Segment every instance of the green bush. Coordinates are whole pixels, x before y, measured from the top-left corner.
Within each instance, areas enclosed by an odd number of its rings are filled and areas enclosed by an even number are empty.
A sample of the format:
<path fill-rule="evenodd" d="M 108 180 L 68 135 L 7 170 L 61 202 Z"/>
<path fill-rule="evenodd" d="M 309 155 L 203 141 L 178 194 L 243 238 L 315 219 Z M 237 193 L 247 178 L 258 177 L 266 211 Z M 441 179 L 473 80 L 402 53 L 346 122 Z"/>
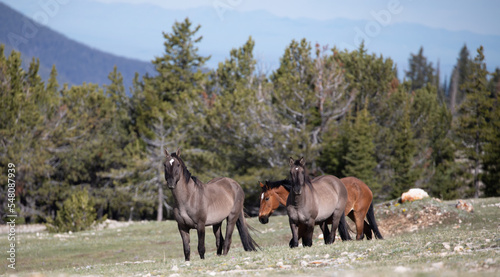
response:
<path fill-rule="evenodd" d="M 106 216 L 97 221 L 96 220 L 97 214 L 94 208 L 94 204 L 92 199 L 89 195 L 87 188 L 83 190 L 80 190 L 74 193 L 67 199 L 63 203 L 62 208 L 58 212 L 55 220 L 49 219 L 46 225 L 49 232 L 76 232 L 89 229 L 93 224 L 97 224 L 106 219 Z"/>

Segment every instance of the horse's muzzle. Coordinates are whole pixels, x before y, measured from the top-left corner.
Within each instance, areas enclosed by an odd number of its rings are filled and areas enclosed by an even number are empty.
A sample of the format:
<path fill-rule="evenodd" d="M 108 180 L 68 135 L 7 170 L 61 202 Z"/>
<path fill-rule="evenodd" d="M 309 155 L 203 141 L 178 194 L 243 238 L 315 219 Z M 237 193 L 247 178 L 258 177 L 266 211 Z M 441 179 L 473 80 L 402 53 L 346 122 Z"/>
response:
<path fill-rule="evenodd" d="M 267 224 L 269 221 L 268 216 L 259 216 L 259 219 L 260 223 L 265 224 Z"/>
<path fill-rule="evenodd" d="M 299 187 L 297 188 L 295 187 L 292 189 L 293 191 L 296 195 L 300 195 L 302 191 L 303 190 Z"/>
<path fill-rule="evenodd" d="M 171 180 L 167 180 L 167 187 L 170 189 L 174 189 L 175 187 L 175 183 L 173 179 Z"/>

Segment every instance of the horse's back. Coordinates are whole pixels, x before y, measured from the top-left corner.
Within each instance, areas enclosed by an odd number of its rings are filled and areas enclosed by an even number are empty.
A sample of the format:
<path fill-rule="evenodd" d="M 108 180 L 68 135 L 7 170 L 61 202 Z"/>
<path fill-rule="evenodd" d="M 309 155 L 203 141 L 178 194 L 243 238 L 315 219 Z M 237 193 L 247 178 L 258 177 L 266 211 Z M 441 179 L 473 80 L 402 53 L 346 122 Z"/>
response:
<path fill-rule="evenodd" d="M 234 192 L 243 191 L 240 185 L 235 180 L 228 177 L 218 177 L 211 180 L 205 184 L 205 186 L 219 190 L 223 190 L 229 192 Z"/>
<path fill-rule="evenodd" d="M 347 191 L 345 187 L 345 186 L 340 179 L 332 175 L 325 175 L 315 178 L 312 182 L 313 186 L 316 188 L 323 190 L 324 192 L 331 191 L 333 190 L 335 194 L 339 196 L 340 197 L 346 197 L 347 195 Z"/>

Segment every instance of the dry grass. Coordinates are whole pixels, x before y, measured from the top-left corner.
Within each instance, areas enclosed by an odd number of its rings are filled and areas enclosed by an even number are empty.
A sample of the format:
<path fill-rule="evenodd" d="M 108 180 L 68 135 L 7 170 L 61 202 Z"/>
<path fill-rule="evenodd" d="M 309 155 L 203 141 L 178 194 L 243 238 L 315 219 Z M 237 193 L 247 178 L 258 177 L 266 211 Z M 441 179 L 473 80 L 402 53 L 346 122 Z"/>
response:
<path fill-rule="evenodd" d="M 69 234 L 51 234 L 44 232 L 18 234 L 17 262 L 15 271 L 7 268 L 5 261 L 0 273 L 28 276 L 35 274 L 39 276 L 168 276 L 260 275 L 315 275 L 384 276 L 402 273 L 411 276 L 479 276 L 498 276 L 500 271 L 500 228 L 498 219 L 500 214 L 500 198 L 472 200 L 475 212 L 471 214 L 457 211 L 453 206 L 456 201 L 441 203 L 432 199 L 397 206 L 382 204 L 375 207 L 377 220 L 386 239 L 382 240 L 342 242 L 338 240 L 332 245 L 324 245 L 322 240 L 315 239 L 312 247 L 289 249 L 288 242 L 291 236 L 286 215 L 272 217 L 267 225 L 260 224 L 256 218 L 247 219 L 249 223 L 261 233 L 252 235 L 263 248 L 258 252 L 247 252 L 243 250 L 236 230 L 233 239 L 233 244 L 228 256 L 215 256 L 215 242 L 210 230 L 206 231 L 206 260 L 200 260 L 196 250 L 196 232 L 191 231 L 191 262 L 184 263 L 181 240 L 175 222 L 136 222 L 127 226 Z M 7 245 L 7 236 L 2 234 L 0 244 Z M 319 235 L 319 228 L 316 228 L 315 238 Z"/>

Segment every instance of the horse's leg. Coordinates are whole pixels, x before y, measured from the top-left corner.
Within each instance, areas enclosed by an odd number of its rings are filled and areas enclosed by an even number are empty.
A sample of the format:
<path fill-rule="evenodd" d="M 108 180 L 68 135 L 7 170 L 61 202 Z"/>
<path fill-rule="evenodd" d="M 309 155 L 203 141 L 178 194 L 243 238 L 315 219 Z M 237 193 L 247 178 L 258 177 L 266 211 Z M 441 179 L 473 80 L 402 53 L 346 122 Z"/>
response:
<path fill-rule="evenodd" d="M 232 242 L 232 234 L 239 216 L 239 213 L 235 213 L 231 212 L 228 217 L 227 220 L 226 230 L 226 234 L 223 246 L 223 255 L 227 255 L 228 252 L 230 248 L 230 246 Z M 241 213 L 242 209 L 240 209 Z"/>
<path fill-rule="evenodd" d="M 198 251 L 201 259 L 204 259 L 205 251 L 205 223 L 203 222 L 199 223 L 198 223 L 197 229 L 198 237 Z"/>
<path fill-rule="evenodd" d="M 365 222 L 364 220 L 365 216 L 362 212 L 358 211 L 354 211 L 354 221 L 356 225 L 356 230 L 357 234 L 356 236 L 356 240 L 363 240 L 364 236 L 364 232 Z"/>
<path fill-rule="evenodd" d="M 312 245 L 314 229 L 315 223 L 314 225 L 314 220 L 309 220 L 311 221 L 306 224 L 304 224 L 305 228 L 305 233 L 302 238 L 303 247 L 311 247 Z"/>
<path fill-rule="evenodd" d="M 301 224 L 299 224 L 298 228 L 298 232 L 297 245 L 298 247 L 298 241 L 299 241 L 303 238 L 305 231 L 305 229 L 303 225 Z M 291 248 L 293 244 L 293 236 L 290 240 L 289 245 Z"/>
<path fill-rule="evenodd" d="M 332 214 L 332 216 L 326 220 L 325 221 L 324 223 L 327 228 L 328 234 L 328 236 L 324 236 L 325 244 L 331 244 L 333 243 L 335 239 L 336 231 L 333 229 L 335 225 L 333 223 L 334 218 Z M 332 229 L 330 230 L 328 230 L 328 223 L 332 224 Z"/>
<path fill-rule="evenodd" d="M 371 240 L 372 238 L 372 228 L 365 220 L 364 223 L 364 229 L 363 229 L 365 236 L 366 234 L 367 240 Z"/>
<path fill-rule="evenodd" d="M 330 238 L 331 234 L 329 229 L 328 226 L 328 221 L 324 221 L 324 222 L 320 224 L 320 227 L 323 233 L 323 236 L 325 244 L 330 244 Z"/>
<path fill-rule="evenodd" d="M 298 230 L 299 229 L 297 225 L 289 218 L 289 222 L 292 234 L 292 238 L 289 244 L 290 248 L 293 248 L 298 246 L 298 241 L 299 237 Z M 302 235 L 302 239 L 304 243 L 304 238 Z"/>
<path fill-rule="evenodd" d="M 356 223 L 356 219 L 354 215 L 354 211 L 352 210 L 346 215 L 355 223 Z M 356 235 L 357 233 L 357 224 L 356 226 Z"/>
<path fill-rule="evenodd" d="M 298 247 L 298 241 L 300 241 L 303 237 L 305 233 L 306 230 L 305 225 L 301 224 L 299 224 L 298 228 L 298 232 L 297 245 Z M 292 237 L 289 243 L 289 246 L 292 247 L 293 243 L 293 237 Z"/>
<path fill-rule="evenodd" d="M 334 213 L 332 216 L 332 225 L 331 234 L 332 242 L 330 243 L 334 243 L 335 242 L 336 232 L 337 228 L 338 230 L 339 223 L 342 216 L 345 216 L 344 210 L 342 209 L 335 209 Z"/>
<path fill-rule="evenodd" d="M 178 225 L 178 227 L 181 237 L 183 243 L 183 247 L 185 259 L 185 261 L 189 261 L 190 259 L 190 244 L 189 246 L 190 241 L 189 228 Z"/>
<path fill-rule="evenodd" d="M 222 222 L 221 223 L 213 225 L 213 231 L 215 236 L 216 242 L 217 251 L 217 255 L 221 255 L 222 253 L 222 248 L 224 241 L 221 230 Z"/>

